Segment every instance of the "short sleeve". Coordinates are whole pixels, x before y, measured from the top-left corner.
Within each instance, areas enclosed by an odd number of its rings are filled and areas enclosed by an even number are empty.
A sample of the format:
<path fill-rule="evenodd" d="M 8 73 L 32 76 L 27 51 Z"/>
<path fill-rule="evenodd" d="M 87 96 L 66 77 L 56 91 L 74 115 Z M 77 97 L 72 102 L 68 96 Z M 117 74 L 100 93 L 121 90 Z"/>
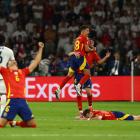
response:
<path fill-rule="evenodd" d="M 27 68 L 22 69 L 22 71 L 26 76 L 30 74 L 30 73 L 28 66 Z"/>

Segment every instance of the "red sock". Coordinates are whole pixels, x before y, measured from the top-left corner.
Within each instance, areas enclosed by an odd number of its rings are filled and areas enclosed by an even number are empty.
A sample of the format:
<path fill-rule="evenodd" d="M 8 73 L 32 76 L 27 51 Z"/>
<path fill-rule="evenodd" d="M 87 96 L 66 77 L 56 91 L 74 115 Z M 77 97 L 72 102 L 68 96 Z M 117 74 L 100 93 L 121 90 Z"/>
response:
<path fill-rule="evenodd" d="M 82 96 L 77 96 L 77 103 L 79 111 L 82 111 Z"/>
<path fill-rule="evenodd" d="M 0 124 L 0 128 L 3 128 L 2 124 L 1 126 Z"/>
<path fill-rule="evenodd" d="M 90 75 L 89 74 L 85 74 L 81 79 L 79 83 L 82 85 L 90 78 Z"/>
<path fill-rule="evenodd" d="M 87 95 L 88 103 L 89 106 L 92 106 L 92 93 L 91 95 Z"/>
<path fill-rule="evenodd" d="M 60 85 L 60 89 L 62 89 L 65 85 L 73 76 L 66 76 Z"/>
<path fill-rule="evenodd" d="M 17 120 L 16 125 L 24 128 L 27 127 L 36 128 L 36 125 L 28 126 L 26 122 L 22 121 L 18 121 Z"/>

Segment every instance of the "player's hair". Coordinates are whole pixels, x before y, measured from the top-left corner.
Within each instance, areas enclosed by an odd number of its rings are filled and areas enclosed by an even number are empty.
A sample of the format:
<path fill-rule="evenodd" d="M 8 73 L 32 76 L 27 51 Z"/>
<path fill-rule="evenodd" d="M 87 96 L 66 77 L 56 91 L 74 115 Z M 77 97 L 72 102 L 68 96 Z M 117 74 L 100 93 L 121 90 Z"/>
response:
<path fill-rule="evenodd" d="M 90 111 L 89 109 L 85 109 L 83 112 L 83 116 L 86 117 L 87 117 L 87 114 L 91 112 Z"/>
<path fill-rule="evenodd" d="M 0 45 L 4 45 L 5 41 L 5 39 L 4 35 L 0 34 Z"/>
<path fill-rule="evenodd" d="M 6 65 L 7 69 L 9 66 L 9 60 Z"/>
<path fill-rule="evenodd" d="M 88 28 L 90 28 L 90 26 L 88 25 L 83 25 L 81 26 L 80 27 L 80 32 Z"/>

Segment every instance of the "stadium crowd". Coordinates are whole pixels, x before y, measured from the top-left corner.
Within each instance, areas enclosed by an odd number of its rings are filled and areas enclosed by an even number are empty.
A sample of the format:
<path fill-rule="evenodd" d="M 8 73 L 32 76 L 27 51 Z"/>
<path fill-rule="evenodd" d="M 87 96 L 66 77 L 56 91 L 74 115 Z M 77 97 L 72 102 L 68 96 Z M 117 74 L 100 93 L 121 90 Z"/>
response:
<path fill-rule="evenodd" d="M 37 49 L 37 45 L 38 40 L 44 41 L 46 46 L 44 49 L 43 59 L 33 75 L 46 75 L 51 76 L 58 75 L 56 76 L 66 75 L 69 66 L 68 59 L 68 53 L 73 50 L 73 42 L 74 38 L 78 35 L 79 26 L 83 24 L 88 24 L 92 26 L 93 30 L 90 35 L 90 38 L 94 40 L 96 45 L 96 49 L 100 56 L 100 57 L 104 57 L 106 51 L 111 51 L 112 55 L 104 65 L 99 65 L 95 64 L 95 66 L 92 70 L 92 75 L 130 75 L 131 71 L 131 61 L 134 61 L 134 75 L 140 75 L 140 17 L 139 19 L 140 11 L 140 0 L 0 0 L 0 34 L 4 35 L 6 39 L 7 46 L 13 49 L 15 56 L 18 61 L 19 68 L 22 68 L 29 64 L 34 57 L 38 48 Z"/>

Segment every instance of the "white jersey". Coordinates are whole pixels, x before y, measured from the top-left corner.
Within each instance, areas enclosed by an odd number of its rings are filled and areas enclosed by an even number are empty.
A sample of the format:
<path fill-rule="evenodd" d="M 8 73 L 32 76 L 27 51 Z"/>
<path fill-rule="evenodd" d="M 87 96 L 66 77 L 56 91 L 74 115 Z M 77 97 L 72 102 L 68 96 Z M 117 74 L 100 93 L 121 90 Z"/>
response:
<path fill-rule="evenodd" d="M 0 46 L 0 65 L 4 67 L 7 67 L 7 64 L 9 60 L 15 60 L 14 54 L 12 50 L 9 48 L 4 46 Z M 0 79 L 4 79 L 3 78 L 0 73 Z"/>

